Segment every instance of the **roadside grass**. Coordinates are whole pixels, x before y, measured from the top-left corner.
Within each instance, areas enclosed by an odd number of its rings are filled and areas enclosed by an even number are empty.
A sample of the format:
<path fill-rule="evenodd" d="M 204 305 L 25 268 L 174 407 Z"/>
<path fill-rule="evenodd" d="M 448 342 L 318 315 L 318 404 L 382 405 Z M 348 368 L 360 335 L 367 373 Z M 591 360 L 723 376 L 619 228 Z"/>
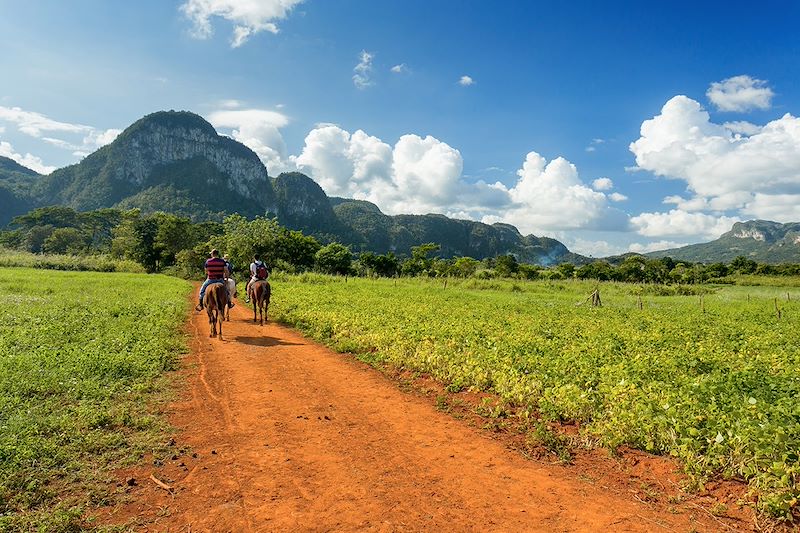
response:
<path fill-rule="evenodd" d="M 437 279 L 350 279 L 310 275 L 275 275 L 270 317 L 291 325 L 340 352 L 350 352 L 368 363 L 424 373 L 442 382 L 449 391 L 468 389 L 496 394 L 519 414 L 547 422 L 576 423 L 583 438 L 612 450 L 625 446 L 678 458 L 694 483 L 717 477 L 747 480 L 762 512 L 785 520 L 797 516 L 800 496 L 800 380 L 796 371 L 800 362 L 800 290 L 791 286 L 747 286 L 725 285 L 665 289 L 627 284 L 569 280 L 559 281 L 450 280 L 447 286 Z M 569 455 L 540 425 L 528 437 Z M 598 287 L 604 306 L 593 308 L 586 298 Z"/>
<path fill-rule="evenodd" d="M 138 263 L 131 260 L 119 259 L 103 254 L 94 255 L 36 254 L 25 251 L 7 249 L 0 246 L 0 267 L 23 267 L 50 270 L 78 271 L 145 273 L 145 269 Z"/>
<path fill-rule="evenodd" d="M 186 339 L 181 329 L 187 315 L 189 282 L 157 275 L 62 272 L 0 267 L 0 482 L 0 531 L 29 531 L 70 532 L 92 527 L 82 521 L 86 511 L 110 502 L 108 474 L 117 468 L 135 463 L 147 453 L 163 451 L 167 423 L 152 414 L 153 406 L 166 399 L 164 372 L 177 368 L 179 354 L 186 351 Z"/>

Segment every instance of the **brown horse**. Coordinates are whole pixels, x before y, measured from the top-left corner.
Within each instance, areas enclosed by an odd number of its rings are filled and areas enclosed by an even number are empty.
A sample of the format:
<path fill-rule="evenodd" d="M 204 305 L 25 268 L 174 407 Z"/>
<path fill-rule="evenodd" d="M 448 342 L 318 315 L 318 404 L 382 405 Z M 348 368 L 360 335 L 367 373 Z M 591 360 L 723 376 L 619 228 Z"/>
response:
<path fill-rule="evenodd" d="M 207 311 L 210 325 L 210 337 L 217 337 L 217 322 L 219 325 L 219 337 L 222 341 L 222 328 L 226 307 L 227 309 L 228 299 L 225 285 L 222 283 L 211 283 L 207 288 L 204 297 L 204 305 Z"/>
<path fill-rule="evenodd" d="M 265 318 L 268 318 L 267 313 L 271 295 L 271 287 L 268 281 L 264 280 L 258 280 L 249 284 L 248 291 L 248 298 L 253 302 L 254 318 L 254 322 L 259 322 L 258 318 L 260 315 L 260 325 L 263 326 Z"/>

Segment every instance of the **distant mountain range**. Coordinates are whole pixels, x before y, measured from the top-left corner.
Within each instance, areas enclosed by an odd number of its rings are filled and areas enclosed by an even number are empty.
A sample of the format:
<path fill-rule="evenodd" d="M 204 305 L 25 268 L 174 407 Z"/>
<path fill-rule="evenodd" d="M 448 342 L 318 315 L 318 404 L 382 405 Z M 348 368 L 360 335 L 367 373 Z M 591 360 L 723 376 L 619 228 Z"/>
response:
<path fill-rule="evenodd" d="M 652 252 L 645 255 L 656 258 L 668 256 L 677 259 L 695 262 L 729 262 L 738 256 L 744 256 L 752 260 L 765 263 L 800 262 L 800 223 L 780 223 L 762 220 L 754 220 L 745 222 L 736 222 L 731 230 L 715 240 L 707 243 L 694 244 L 678 248 Z"/>
<path fill-rule="evenodd" d="M 291 172 L 271 178 L 257 155 L 246 146 L 228 137 L 217 134 L 214 127 L 197 114 L 183 111 L 162 111 L 145 116 L 124 130 L 114 142 L 101 148 L 77 163 L 43 176 L 0 156 L 0 226 L 7 224 L 13 217 L 38 206 L 66 205 L 82 211 L 106 207 L 139 208 L 145 213 L 163 211 L 187 216 L 195 220 L 221 220 L 225 214 L 238 213 L 248 217 L 259 215 L 276 216 L 282 225 L 318 237 L 322 242 L 337 241 L 350 245 L 354 251 L 394 252 L 408 255 L 412 246 L 432 242 L 440 243 L 442 256 L 466 255 L 481 258 L 511 253 L 523 261 L 548 265 L 565 261 L 586 262 L 588 258 L 572 253 L 559 241 L 545 237 L 523 236 L 512 226 L 451 219 L 440 214 L 386 216 L 376 205 L 363 201 L 328 197 L 315 181 L 301 173 Z"/>
<path fill-rule="evenodd" d="M 498 223 L 490 225 L 474 221 L 452 219 L 440 214 L 388 216 L 371 202 L 327 196 L 318 184 L 302 173 L 290 172 L 272 178 L 254 151 L 231 138 L 217 134 L 213 126 L 197 114 L 183 111 L 162 111 L 145 116 L 124 130 L 115 140 L 76 163 L 44 176 L 0 156 L 0 227 L 36 206 L 66 205 L 82 211 L 106 207 L 139 208 L 145 213 L 164 211 L 187 216 L 196 221 L 222 219 L 226 214 L 239 213 L 250 218 L 259 215 L 276 216 L 282 225 L 318 237 L 322 242 L 337 241 L 350 245 L 354 251 L 409 253 L 410 247 L 429 242 L 439 243 L 443 257 L 464 256 L 483 258 L 512 253 L 521 261 L 549 265 L 565 262 L 583 264 L 592 260 L 569 251 L 562 243 L 552 238 L 521 235 L 514 226 Z M 741 254 L 763 262 L 800 261 L 800 224 L 781 224 L 763 221 L 740 223 L 716 241 L 648 254 L 653 257 L 667 256 L 692 261 L 728 261 Z"/>

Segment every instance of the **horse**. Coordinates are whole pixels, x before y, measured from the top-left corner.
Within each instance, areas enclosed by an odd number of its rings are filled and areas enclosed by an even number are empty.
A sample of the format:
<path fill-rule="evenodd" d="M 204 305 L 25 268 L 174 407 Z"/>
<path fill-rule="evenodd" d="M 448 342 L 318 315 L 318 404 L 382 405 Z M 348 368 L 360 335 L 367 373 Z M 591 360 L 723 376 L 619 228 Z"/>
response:
<path fill-rule="evenodd" d="M 236 285 L 235 281 L 232 277 L 228 277 L 225 282 L 227 286 L 228 290 L 228 294 L 230 295 L 231 299 L 237 297 Z M 230 321 L 230 307 L 226 306 L 224 314 L 226 321 Z"/>
<path fill-rule="evenodd" d="M 211 283 L 207 288 L 204 297 L 204 305 L 207 311 L 210 325 L 210 337 L 217 337 L 217 323 L 219 323 L 219 339 L 222 340 L 222 326 L 228 302 L 227 293 L 224 283 Z"/>
<path fill-rule="evenodd" d="M 248 288 L 248 298 L 253 302 L 254 318 L 254 323 L 259 321 L 258 319 L 260 315 L 260 326 L 264 324 L 265 316 L 268 320 L 267 313 L 271 295 L 271 287 L 268 281 L 264 280 L 258 280 L 251 283 Z"/>

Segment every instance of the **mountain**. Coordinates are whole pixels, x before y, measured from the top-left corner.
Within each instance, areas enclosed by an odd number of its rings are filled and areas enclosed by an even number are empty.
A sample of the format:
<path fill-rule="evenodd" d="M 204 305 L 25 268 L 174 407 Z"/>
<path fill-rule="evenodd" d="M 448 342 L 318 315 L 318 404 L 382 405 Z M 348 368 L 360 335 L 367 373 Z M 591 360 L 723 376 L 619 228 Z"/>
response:
<path fill-rule="evenodd" d="M 266 169 L 256 154 L 244 145 L 230 138 L 218 135 L 213 126 L 198 115 L 183 111 L 162 111 L 145 116 L 127 128 L 111 143 L 90 154 L 79 163 L 55 171 L 37 182 L 34 194 L 39 205 L 63 204 L 82 211 L 104 207 L 140 207 L 144 212 L 165 211 L 188 216 L 195 220 L 219 219 L 223 213 L 238 212 L 248 217 L 276 212 L 275 195 Z"/>
<path fill-rule="evenodd" d="M 673 249 L 647 253 L 649 257 L 663 257 L 668 256 L 678 260 L 709 263 L 714 262 L 729 262 L 738 256 L 744 256 L 755 261 L 765 263 L 800 262 L 800 223 L 780 223 L 762 220 L 754 220 L 735 223 L 730 231 L 722 235 L 719 239 L 706 243 L 695 244 Z"/>
<path fill-rule="evenodd" d="M 222 219 L 226 214 L 237 213 L 250 217 L 261 215 L 276 216 L 282 225 L 314 236 L 323 242 L 336 241 L 351 245 L 353 250 L 410 254 L 411 247 L 430 242 L 440 244 L 442 257 L 463 255 L 482 258 L 512 253 L 520 260 L 548 265 L 566 261 L 581 263 L 588 259 L 571 253 L 560 241 L 543 237 L 523 236 L 512 226 L 451 219 L 441 214 L 387 216 L 373 203 L 351 199 L 329 198 L 316 182 L 299 172 L 286 172 L 272 179 L 258 156 L 243 144 L 217 133 L 211 124 L 198 115 L 184 111 L 160 111 L 146 116 L 129 126 L 111 143 L 90 154 L 80 162 L 43 176 L 0 157 L 0 224 L 5 225 L 12 217 L 38 206 L 65 205 L 82 211 L 107 207 L 139 208 L 145 213 L 163 211 L 187 216 L 196 221 Z"/>
<path fill-rule="evenodd" d="M 41 176 L 36 172 L 19 164 L 11 159 L 0 156 L 0 227 L 4 226 L 14 217 L 25 213 L 34 207 L 34 202 L 30 196 L 30 192 L 35 183 Z"/>
<path fill-rule="evenodd" d="M 589 259 L 572 253 L 559 241 L 545 237 L 522 236 L 514 226 L 498 223 L 490 225 L 475 221 L 452 219 L 440 214 L 390 216 L 382 213 L 376 205 L 366 201 L 335 198 L 330 199 L 334 212 L 341 222 L 352 231 L 348 242 L 357 251 L 392 252 L 408 254 L 411 248 L 422 243 L 433 242 L 441 245 L 440 254 L 445 257 L 466 256 L 482 258 L 512 253 L 521 261 L 549 265 L 569 261 L 583 264 Z"/>

